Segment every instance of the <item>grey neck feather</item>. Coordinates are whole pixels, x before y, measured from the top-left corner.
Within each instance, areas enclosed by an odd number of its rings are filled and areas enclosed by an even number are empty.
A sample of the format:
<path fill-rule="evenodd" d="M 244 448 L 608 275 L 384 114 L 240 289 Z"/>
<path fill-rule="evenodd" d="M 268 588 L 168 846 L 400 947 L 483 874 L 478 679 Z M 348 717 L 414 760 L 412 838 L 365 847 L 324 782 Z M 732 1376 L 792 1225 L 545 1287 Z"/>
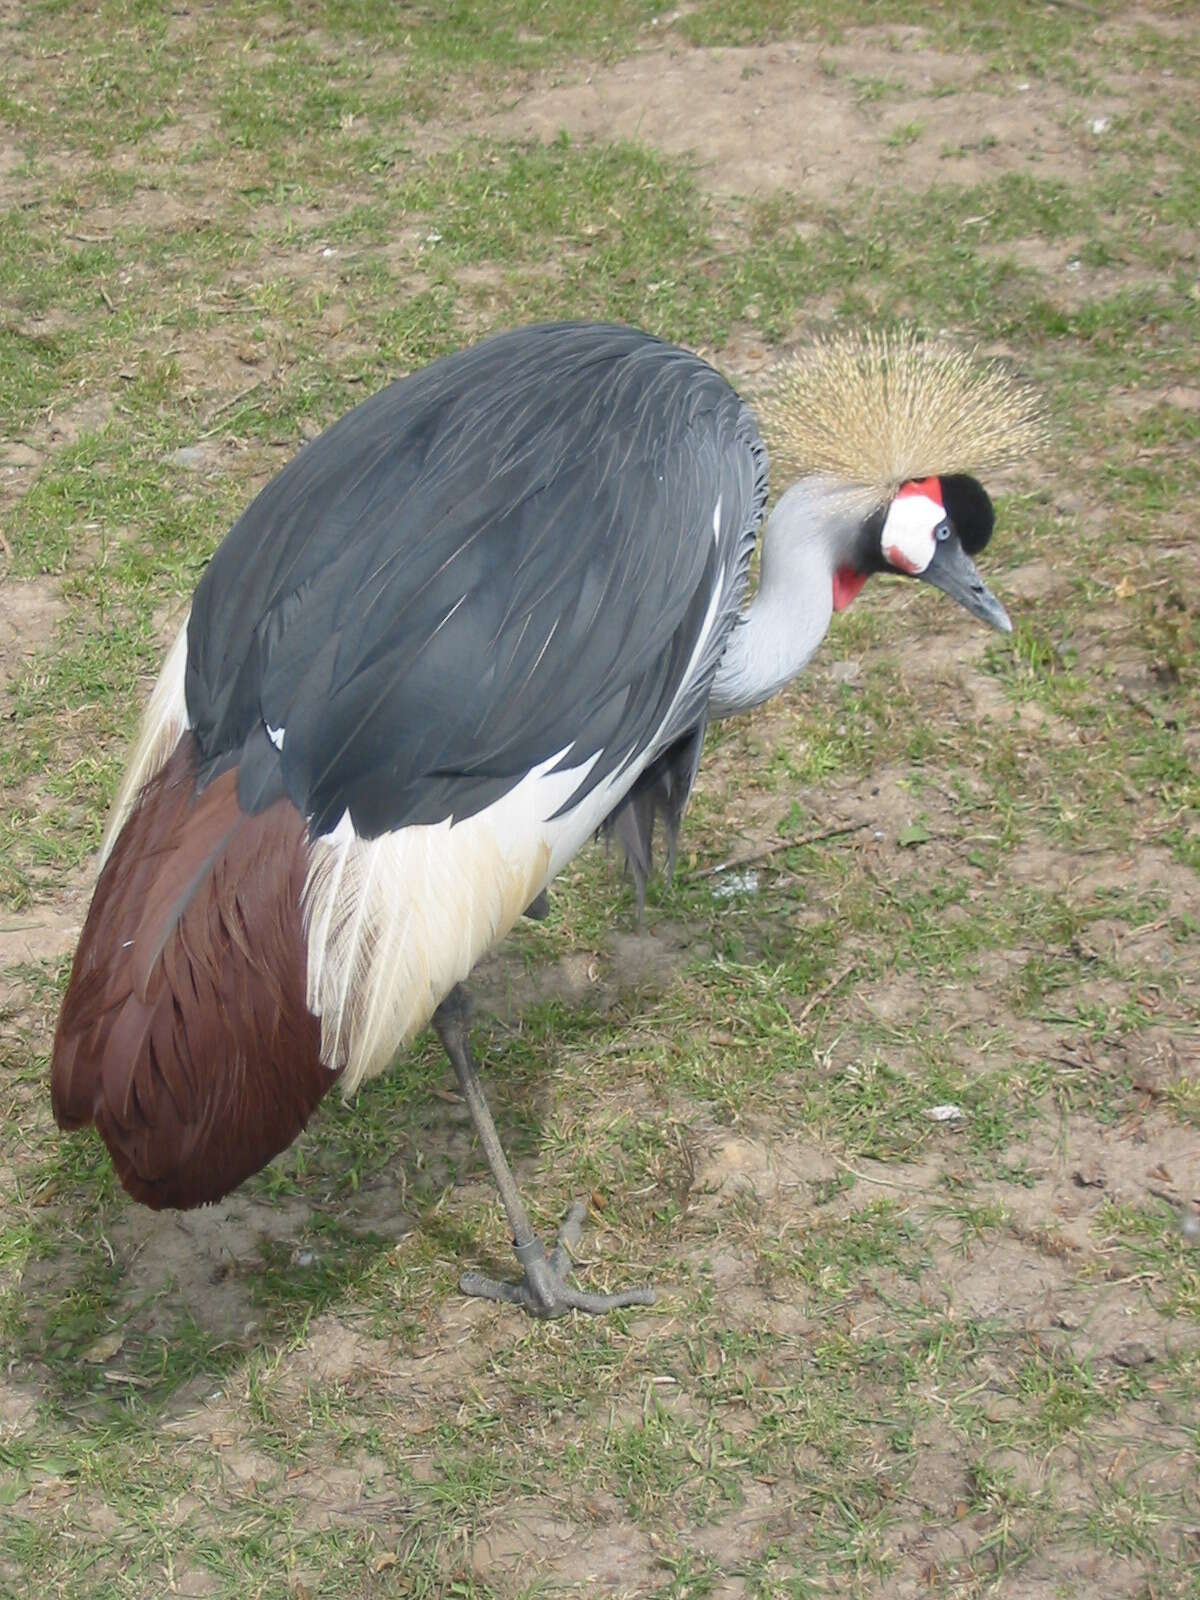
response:
<path fill-rule="evenodd" d="M 827 633 L 833 611 L 833 578 L 836 569 L 848 556 L 865 514 L 860 500 L 844 485 L 825 478 L 807 478 L 792 486 L 781 498 L 767 522 L 763 535 L 760 579 L 755 597 L 734 626 L 714 680 L 708 706 L 710 716 L 721 717 L 755 707 L 777 693 L 806 666 Z"/>

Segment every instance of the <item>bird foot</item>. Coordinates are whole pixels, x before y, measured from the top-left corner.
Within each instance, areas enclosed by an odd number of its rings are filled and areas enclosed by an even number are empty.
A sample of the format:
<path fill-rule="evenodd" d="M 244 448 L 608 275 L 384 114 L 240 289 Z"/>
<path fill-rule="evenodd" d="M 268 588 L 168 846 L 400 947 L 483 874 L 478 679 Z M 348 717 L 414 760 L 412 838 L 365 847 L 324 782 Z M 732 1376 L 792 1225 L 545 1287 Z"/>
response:
<path fill-rule="evenodd" d="M 462 1293 L 521 1306 L 527 1313 L 540 1318 L 557 1318 L 574 1309 L 592 1313 L 602 1313 L 626 1306 L 655 1304 L 655 1291 L 648 1286 L 611 1294 L 594 1294 L 575 1289 L 566 1282 L 572 1266 L 571 1247 L 578 1242 L 588 1210 L 588 1202 L 581 1200 L 573 1204 L 559 1232 L 556 1245 L 548 1255 L 540 1240 L 534 1239 L 524 1246 L 515 1247 L 515 1253 L 524 1270 L 523 1278 L 516 1282 L 496 1280 L 474 1273 L 466 1273 L 459 1279 Z"/>

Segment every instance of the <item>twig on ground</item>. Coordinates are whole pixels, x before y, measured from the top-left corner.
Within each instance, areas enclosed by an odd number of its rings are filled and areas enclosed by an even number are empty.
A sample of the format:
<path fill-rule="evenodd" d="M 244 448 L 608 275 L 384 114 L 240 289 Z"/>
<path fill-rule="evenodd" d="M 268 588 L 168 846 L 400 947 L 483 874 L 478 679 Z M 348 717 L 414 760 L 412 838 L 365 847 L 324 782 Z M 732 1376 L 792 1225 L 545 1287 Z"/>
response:
<path fill-rule="evenodd" d="M 872 1176 L 852 1167 L 839 1157 L 834 1156 L 835 1163 L 854 1177 L 870 1184 L 895 1188 L 901 1190 L 914 1193 L 924 1193 L 923 1187 L 919 1185 L 908 1184 L 895 1180 Z"/>
<path fill-rule="evenodd" d="M 203 427 L 200 437 L 207 437 L 215 420 L 231 410 L 262 387 L 262 380 L 257 380 L 209 412 L 204 420 Z"/>
<path fill-rule="evenodd" d="M 761 862 L 783 851 L 808 845 L 862 830 L 869 825 L 867 821 L 854 822 L 795 837 L 776 840 L 771 844 L 729 859 L 695 874 L 700 878 L 707 878 L 749 864 Z"/>
<path fill-rule="evenodd" d="M 798 1028 L 802 1025 L 814 1008 L 833 993 L 845 979 L 855 972 L 859 962 L 855 959 L 811 997 L 796 1016 L 792 1018 L 793 1025 Z"/>

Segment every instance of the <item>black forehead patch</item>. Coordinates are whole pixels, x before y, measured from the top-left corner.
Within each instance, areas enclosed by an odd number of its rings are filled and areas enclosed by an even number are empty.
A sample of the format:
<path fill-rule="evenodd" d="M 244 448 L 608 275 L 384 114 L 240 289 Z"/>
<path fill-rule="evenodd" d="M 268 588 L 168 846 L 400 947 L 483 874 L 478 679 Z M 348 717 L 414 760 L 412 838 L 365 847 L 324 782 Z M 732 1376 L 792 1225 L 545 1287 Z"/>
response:
<path fill-rule="evenodd" d="M 964 549 L 970 555 L 974 556 L 986 546 L 992 534 L 995 518 L 992 502 L 984 487 L 974 478 L 965 474 L 943 475 L 940 480 L 945 508 Z"/>

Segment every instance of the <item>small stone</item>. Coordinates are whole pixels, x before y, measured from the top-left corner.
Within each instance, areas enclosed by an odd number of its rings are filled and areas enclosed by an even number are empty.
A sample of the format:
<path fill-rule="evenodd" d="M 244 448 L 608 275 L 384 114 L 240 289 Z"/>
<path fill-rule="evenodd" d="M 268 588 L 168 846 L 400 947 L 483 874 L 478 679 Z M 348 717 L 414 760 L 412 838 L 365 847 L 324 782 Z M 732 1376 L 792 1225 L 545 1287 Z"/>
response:
<path fill-rule="evenodd" d="M 933 1106 L 926 1109 L 925 1114 L 930 1120 L 941 1123 L 947 1123 L 965 1120 L 967 1114 L 960 1106 L 950 1103 Z"/>
<path fill-rule="evenodd" d="M 1154 1353 L 1143 1341 L 1129 1339 L 1112 1351 L 1112 1358 L 1115 1363 L 1125 1368 L 1136 1369 L 1153 1363 L 1155 1359 Z"/>
<path fill-rule="evenodd" d="M 43 458 L 37 450 L 19 441 L 0 442 L 0 463 L 12 467 L 34 467 L 40 465 Z"/>
<path fill-rule="evenodd" d="M 123 1332 L 113 1332 L 100 1338 L 83 1353 L 83 1360 L 91 1364 L 100 1364 L 107 1361 L 120 1351 L 123 1345 Z"/>
<path fill-rule="evenodd" d="M 1168 1086 L 1169 1072 L 1168 1064 L 1163 1058 L 1152 1055 L 1147 1055 L 1132 1068 L 1129 1077 L 1130 1085 L 1136 1091 L 1156 1098 L 1161 1096 Z"/>
<path fill-rule="evenodd" d="M 197 444 L 178 448 L 170 453 L 164 458 L 167 464 L 193 469 L 203 465 L 208 458 L 209 452 L 208 447 L 204 444 Z"/>
<path fill-rule="evenodd" d="M 731 872 L 721 875 L 714 884 L 712 890 L 713 898 L 726 899 L 742 894 L 757 894 L 759 883 L 759 873 L 753 869 L 743 872 Z"/>

